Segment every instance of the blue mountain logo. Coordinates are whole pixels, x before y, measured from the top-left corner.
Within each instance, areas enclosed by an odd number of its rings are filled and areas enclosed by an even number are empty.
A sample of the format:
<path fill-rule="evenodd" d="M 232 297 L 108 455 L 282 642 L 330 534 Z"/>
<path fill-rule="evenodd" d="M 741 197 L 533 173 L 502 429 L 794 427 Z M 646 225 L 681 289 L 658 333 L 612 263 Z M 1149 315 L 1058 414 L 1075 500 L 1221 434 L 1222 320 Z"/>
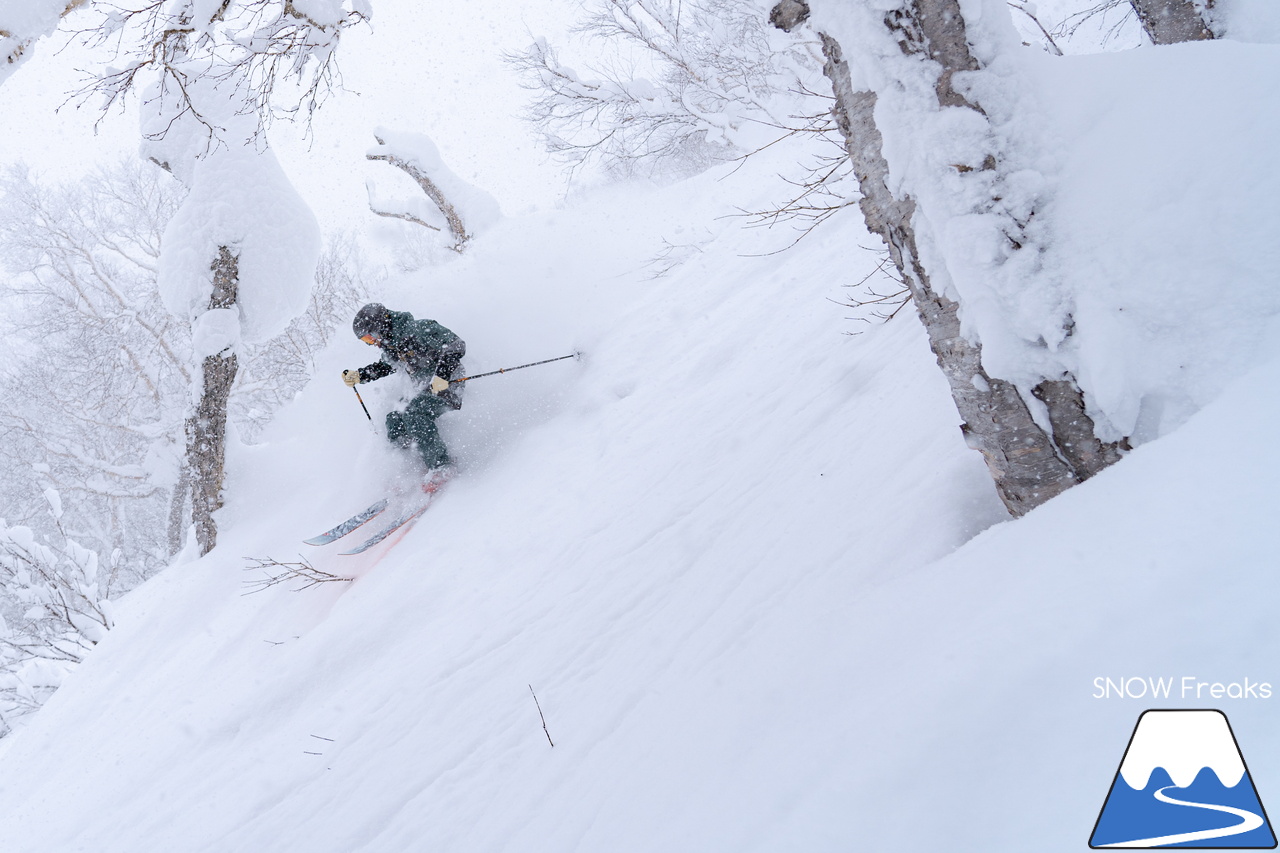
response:
<path fill-rule="evenodd" d="M 1091 836 L 1089 847 L 1144 849 L 1164 848 L 1275 849 L 1278 843 L 1225 714 L 1216 710 L 1149 710 L 1141 714 Z"/>

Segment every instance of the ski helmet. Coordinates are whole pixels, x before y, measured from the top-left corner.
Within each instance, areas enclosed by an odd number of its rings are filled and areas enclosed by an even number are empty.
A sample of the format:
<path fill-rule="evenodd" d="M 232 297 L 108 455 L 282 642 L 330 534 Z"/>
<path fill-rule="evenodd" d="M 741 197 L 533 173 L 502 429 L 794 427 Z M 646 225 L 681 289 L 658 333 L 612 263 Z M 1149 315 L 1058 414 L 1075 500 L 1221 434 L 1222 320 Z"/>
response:
<path fill-rule="evenodd" d="M 353 330 L 357 338 L 362 338 L 371 335 L 376 339 L 385 339 L 390 331 L 390 319 L 388 310 L 380 303 L 370 303 L 362 307 L 357 313 L 353 321 Z"/>

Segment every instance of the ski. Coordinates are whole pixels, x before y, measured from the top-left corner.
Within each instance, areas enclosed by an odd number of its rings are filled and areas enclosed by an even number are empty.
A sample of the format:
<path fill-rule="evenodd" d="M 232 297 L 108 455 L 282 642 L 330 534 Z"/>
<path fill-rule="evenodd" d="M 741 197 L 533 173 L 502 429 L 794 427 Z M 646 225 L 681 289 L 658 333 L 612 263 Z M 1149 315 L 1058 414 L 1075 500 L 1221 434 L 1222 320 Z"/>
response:
<path fill-rule="evenodd" d="M 416 521 L 430 507 L 430 499 L 426 502 L 405 512 L 389 525 L 384 528 L 360 545 L 350 550 L 339 552 L 344 556 L 356 555 L 364 552 L 384 541 L 395 532 Z"/>
<path fill-rule="evenodd" d="M 388 500 L 384 498 L 375 503 L 360 513 L 343 522 L 330 530 L 317 536 L 304 540 L 305 544 L 316 546 L 325 545 L 345 536 L 358 528 L 385 510 L 388 505 Z"/>
<path fill-rule="evenodd" d="M 454 474 L 451 469 L 435 471 L 421 486 L 424 497 L 407 508 L 390 524 L 382 529 L 360 545 L 348 551 L 340 552 L 344 556 L 360 554 L 383 542 L 393 534 L 410 526 L 428 509 Z"/>

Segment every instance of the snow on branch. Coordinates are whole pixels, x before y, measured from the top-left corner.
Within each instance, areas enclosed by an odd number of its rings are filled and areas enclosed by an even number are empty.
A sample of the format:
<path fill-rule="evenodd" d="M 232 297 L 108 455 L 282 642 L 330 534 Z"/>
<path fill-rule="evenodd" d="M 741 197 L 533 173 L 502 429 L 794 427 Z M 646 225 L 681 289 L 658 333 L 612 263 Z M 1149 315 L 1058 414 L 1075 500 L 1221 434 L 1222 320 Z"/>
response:
<path fill-rule="evenodd" d="M 61 18 L 86 4 L 87 0 L 0 0 L 0 84 L 30 55 L 30 50 L 36 41 L 53 33 Z"/>
<path fill-rule="evenodd" d="M 1018 22 L 1028 22 L 1036 28 L 1044 42 L 1044 47 L 1046 51 L 1056 56 L 1063 56 L 1064 54 L 1051 33 L 1040 20 L 1034 6 L 1024 0 L 1008 0 L 1007 4 L 1010 9 L 1021 14 L 1017 16 Z"/>
<path fill-rule="evenodd" d="M 335 53 L 344 29 L 371 20 L 370 0 L 222 0 L 216 3 L 144 0 L 125 8 L 109 4 L 95 5 L 100 19 L 80 31 L 83 41 L 94 47 L 109 46 L 124 62 L 98 72 L 80 92 L 81 97 L 98 96 L 104 112 L 132 91 L 150 85 L 143 102 L 164 101 L 167 120 L 148 130 L 156 138 L 162 138 L 178 123 L 194 123 L 203 129 L 207 148 L 218 147 L 229 127 L 221 105 L 233 101 L 236 115 L 253 118 L 252 138 L 259 138 L 272 116 L 309 119 L 341 80 Z M 210 88 L 219 90 L 218 97 L 207 97 Z"/>
<path fill-rule="evenodd" d="M 430 202 L 428 206 L 422 199 L 402 200 L 379 200 L 374 182 L 367 182 L 370 210 L 377 215 L 409 221 L 426 228 L 438 231 L 447 230 L 453 242 L 450 248 L 460 254 L 479 229 L 486 227 L 499 217 L 497 202 L 488 194 L 458 177 L 445 164 L 433 142 L 422 134 L 394 132 L 379 127 L 375 132 L 376 146 L 367 153 L 367 159 L 391 164 L 412 178 Z"/>
<path fill-rule="evenodd" d="M 234 309 L 193 328 L 198 347 L 197 358 L 215 353 L 241 338 L 248 343 L 262 343 L 281 333 L 295 317 L 305 312 L 322 243 L 318 222 L 290 182 L 274 153 L 247 147 L 226 148 L 191 164 L 191 190 L 165 229 L 159 263 L 158 286 L 166 307 L 176 316 L 195 320 L 210 311 L 214 278 L 210 264 L 219 257 L 220 247 L 235 247 L 238 258 L 238 298 Z"/>

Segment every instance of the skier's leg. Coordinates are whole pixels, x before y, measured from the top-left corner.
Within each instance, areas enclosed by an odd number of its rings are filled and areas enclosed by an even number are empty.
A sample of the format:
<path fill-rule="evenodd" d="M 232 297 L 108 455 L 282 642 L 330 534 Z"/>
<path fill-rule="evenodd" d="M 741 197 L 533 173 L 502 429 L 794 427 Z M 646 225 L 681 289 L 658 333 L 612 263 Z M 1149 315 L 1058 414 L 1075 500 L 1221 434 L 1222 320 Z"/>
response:
<path fill-rule="evenodd" d="M 417 450 L 428 470 L 451 464 L 451 459 L 437 427 L 436 420 L 444 412 L 453 409 L 446 402 L 428 393 L 424 393 L 415 398 L 405 410 L 403 422 L 407 433 L 416 444 Z"/>
<path fill-rule="evenodd" d="M 408 446 L 412 439 L 404 412 L 394 411 L 387 414 L 385 421 L 387 438 L 392 444 L 404 447 Z"/>

